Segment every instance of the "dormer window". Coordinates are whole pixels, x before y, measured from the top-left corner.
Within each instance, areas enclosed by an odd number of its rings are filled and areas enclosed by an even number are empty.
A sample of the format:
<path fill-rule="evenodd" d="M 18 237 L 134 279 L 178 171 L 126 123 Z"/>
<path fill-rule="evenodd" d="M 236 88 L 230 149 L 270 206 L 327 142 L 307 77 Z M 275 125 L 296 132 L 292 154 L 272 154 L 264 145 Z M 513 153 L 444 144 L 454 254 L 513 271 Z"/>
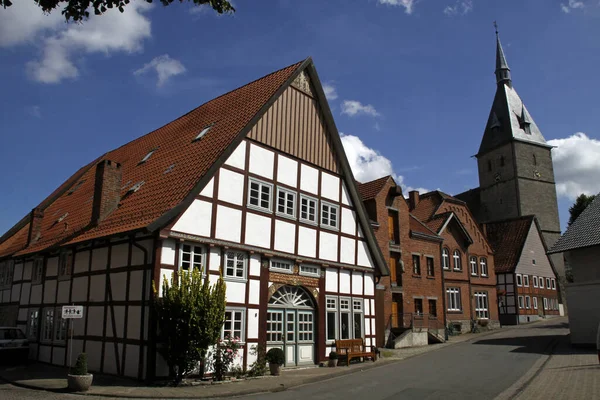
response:
<path fill-rule="evenodd" d="M 193 141 L 197 141 L 203 138 L 206 134 L 213 126 L 213 124 L 212 124 L 203 128 L 194 139 Z"/>
<path fill-rule="evenodd" d="M 155 149 L 150 150 L 143 158 L 138 164 L 139 165 L 144 163 L 149 160 L 149 159 L 152 155 L 158 148 L 153 148 Z"/>

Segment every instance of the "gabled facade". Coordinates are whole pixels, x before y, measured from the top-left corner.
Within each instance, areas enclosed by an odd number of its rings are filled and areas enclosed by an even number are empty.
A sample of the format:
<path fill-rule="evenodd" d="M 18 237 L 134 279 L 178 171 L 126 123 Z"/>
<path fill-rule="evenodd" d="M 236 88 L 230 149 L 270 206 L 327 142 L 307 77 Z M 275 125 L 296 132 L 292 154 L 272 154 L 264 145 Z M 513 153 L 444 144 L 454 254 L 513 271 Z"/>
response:
<path fill-rule="evenodd" d="M 487 224 L 484 228 L 488 238 L 495 250 L 495 267 L 498 284 L 498 301 L 500 322 L 504 325 L 513 325 L 526 322 L 531 322 L 539 319 L 559 316 L 559 305 L 556 275 L 535 216 L 526 216 Z"/>
<path fill-rule="evenodd" d="M 475 321 L 491 328 L 498 326 L 498 315 L 496 285 L 496 277 L 494 267 L 494 253 L 487 239 L 464 202 L 439 191 L 430 192 L 421 195 L 415 190 L 409 193 L 409 206 L 412 214 L 443 239 L 441 254 L 441 261 L 444 279 L 445 307 L 447 314 L 447 324 L 462 332 L 469 331 Z"/>
<path fill-rule="evenodd" d="M 400 347 L 428 344 L 428 331 L 442 341 L 445 319 L 442 284 L 441 253 L 441 238 L 409 213 L 409 207 L 400 187 L 389 176 L 358 185 L 376 237 L 383 254 L 387 257 L 390 276 L 380 278 L 376 301 L 378 309 L 377 322 L 378 346 Z M 416 327 L 422 335 L 415 334 L 408 337 L 402 334 Z"/>
<path fill-rule="evenodd" d="M 238 336 L 244 341 L 239 360 L 244 368 L 254 361 L 250 351 L 259 343 L 284 349 L 286 366 L 311 365 L 326 359 L 336 338 L 363 338 L 368 346 L 376 345 L 375 280 L 389 273 L 367 218 L 312 60 L 307 59 L 218 97 L 161 128 L 108 153 L 80 170 L 0 239 L 1 298 L 0 323 L 23 327 L 32 341 L 30 358 L 58 365 L 66 365 L 66 320 L 60 318 L 60 306 L 73 303 L 84 306 L 84 319 L 74 322 L 74 352 L 87 352 L 91 371 L 148 379 L 167 375 L 166 365 L 156 351 L 156 325 L 149 307 L 152 281 L 158 285 L 180 269 L 201 268 L 212 281 L 222 274 L 227 284 L 227 308 L 222 336 Z"/>

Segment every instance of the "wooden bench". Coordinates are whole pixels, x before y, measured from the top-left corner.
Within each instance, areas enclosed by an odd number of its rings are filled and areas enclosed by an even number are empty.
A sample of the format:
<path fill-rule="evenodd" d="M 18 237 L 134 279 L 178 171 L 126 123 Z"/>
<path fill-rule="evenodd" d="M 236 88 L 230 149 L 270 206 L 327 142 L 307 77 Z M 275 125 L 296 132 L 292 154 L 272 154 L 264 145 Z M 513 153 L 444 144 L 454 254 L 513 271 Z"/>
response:
<path fill-rule="evenodd" d="M 368 352 L 365 347 L 363 339 L 344 339 L 335 341 L 336 351 L 339 357 L 346 357 L 347 361 L 347 364 L 349 367 L 351 359 L 364 357 L 365 358 L 371 358 L 375 362 L 377 357 L 375 352 Z"/>

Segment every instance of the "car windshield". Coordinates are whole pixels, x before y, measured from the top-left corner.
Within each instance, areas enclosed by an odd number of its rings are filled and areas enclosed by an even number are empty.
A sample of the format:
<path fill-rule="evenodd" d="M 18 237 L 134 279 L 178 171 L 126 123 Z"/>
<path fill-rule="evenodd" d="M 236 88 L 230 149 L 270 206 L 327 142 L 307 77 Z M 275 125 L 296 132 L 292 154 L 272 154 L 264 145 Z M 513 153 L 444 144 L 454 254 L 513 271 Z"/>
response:
<path fill-rule="evenodd" d="M 12 328 L 0 328 L 0 340 L 8 340 L 21 339 L 25 339 L 25 336 L 20 329 Z"/>

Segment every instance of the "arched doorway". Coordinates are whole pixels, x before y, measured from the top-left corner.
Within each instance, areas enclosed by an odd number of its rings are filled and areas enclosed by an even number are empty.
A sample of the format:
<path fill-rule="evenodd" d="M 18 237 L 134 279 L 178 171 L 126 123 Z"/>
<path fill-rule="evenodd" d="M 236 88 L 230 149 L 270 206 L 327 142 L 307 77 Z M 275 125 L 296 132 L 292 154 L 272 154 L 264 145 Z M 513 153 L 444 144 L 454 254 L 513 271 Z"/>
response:
<path fill-rule="evenodd" d="M 281 287 L 270 298 L 267 313 L 267 349 L 277 347 L 283 349 L 285 356 L 285 366 L 294 366 L 306 364 L 314 364 L 315 342 L 315 306 L 311 295 L 301 287 L 285 285 Z"/>

